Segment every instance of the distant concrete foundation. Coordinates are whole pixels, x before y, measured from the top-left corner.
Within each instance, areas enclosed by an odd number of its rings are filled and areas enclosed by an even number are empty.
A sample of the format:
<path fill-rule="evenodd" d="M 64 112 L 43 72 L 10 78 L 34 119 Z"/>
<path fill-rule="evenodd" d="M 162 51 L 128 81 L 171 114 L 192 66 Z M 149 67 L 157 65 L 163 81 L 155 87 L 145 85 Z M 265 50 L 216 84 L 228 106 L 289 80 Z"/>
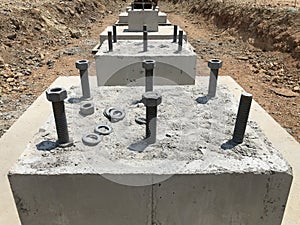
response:
<path fill-rule="evenodd" d="M 50 148 L 56 139 L 55 126 L 52 114 L 29 143 L 23 154 L 9 174 L 9 178 L 20 217 L 23 225 L 70 225 L 94 224 L 133 225 L 171 224 L 176 225 L 188 224 L 193 225 L 244 224 L 249 225 L 280 225 L 283 215 L 292 179 L 291 168 L 276 149 L 267 141 L 265 135 L 255 120 L 250 120 L 247 127 L 244 143 L 225 150 L 220 146 L 231 139 L 239 99 L 234 97 L 225 84 L 232 82 L 230 77 L 220 77 L 216 98 L 209 100 L 205 105 L 197 102 L 207 93 L 208 77 L 196 77 L 196 86 L 155 86 L 154 90 L 162 94 L 162 103 L 158 109 L 158 135 L 156 143 L 147 147 L 142 153 L 131 151 L 127 147 L 140 142 L 145 134 L 145 127 L 134 122 L 135 117 L 145 115 L 145 107 L 139 102 L 145 87 L 92 87 L 91 91 L 95 107 L 95 114 L 84 117 L 79 114 L 81 102 L 75 101 L 81 92 L 80 87 L 75 85 L 68 92 L 70 99 L 66 104 L 70 133 L 74 140 L 74 146 L 62 149 Z M 92 132 L 95 126 L 100 123 L 109 124 L 114 130 L 95 147 L 84 146 L 80 138 L 88 132 Z M 125 110 L 127 116 L 119 123 L 110 123 L 103 115 L 103 110 L 110 106 L 117 106 Z M 69 77 L 65 83 L 79 83 L 75 77 Z M 91 77 L 91 83 L 95 85 L 95 78 Z"/>
<path fill-rule="evenodd" d="M 158 12 L 158 23 L 159 25 L 166 24 L 168 23 L 167 16 L 167 14 L 163 12 Z M 128 26 L 128 12 L 123 12 L 119 14 L 119 19 L 117 23 L 118 24 L 127 24 Z"/>
<path fill-rule="evenodd" d="M 146 9 L 144 10 L 140 9 L 137 9 L 133 10 L 129 10 L 128 13 L 128 21 L 129 31 L 143 31 L 143 25 L 147 25 L 147 31 L 152 31 L 157 32 L 158 30 L 159 18 L 158 14 L 158 10 Z"/>
<path fill-rule="evenodd" d="M 179 52 L 177 43 L 173 43 L 169 40 L 154 41 L 150 40 L 148 43 L 148 52 L 143 51 L 143 41 L 120 41 L 114 44 L 114 52 L 108 52 L 108 43 L 105 41 L 95 56 L 97 77 L 99 86 L 126 85 L 143 85 L 141 80 L 144 76 L 144 70 L 141 63 L 144 59 L 152 59 L 156 61 L 155 78 L 154 84 L 159 85 L 183 85 L 194 84 L 196 72 L 196 55 L 188 43 L 184 42 L 183 50 Z"/>

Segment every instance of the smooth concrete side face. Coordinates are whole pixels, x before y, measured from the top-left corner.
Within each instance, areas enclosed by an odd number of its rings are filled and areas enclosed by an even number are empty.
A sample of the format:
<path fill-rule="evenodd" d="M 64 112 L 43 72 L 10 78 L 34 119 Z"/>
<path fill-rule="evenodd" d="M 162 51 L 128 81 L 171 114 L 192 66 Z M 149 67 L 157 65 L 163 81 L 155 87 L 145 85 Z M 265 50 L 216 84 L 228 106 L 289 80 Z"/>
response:
<path fill-rule="evenodd" d="M 128 24 L 128 12 L 123 12 L 119 14 L 119 19 L 118 23 L 121 24 Z M 167 14 L 162 12 L 158 12 L 158 24 L 166 24 L 167 22 Z"/>
<path fill-rule="evenodd" d="M 147 31 L 158 31 L 158 23 L 159 25 L 158 18 L 158 10 L 152 10 L 146 9 L 144 10 L 136 9 L 134 10 L 129 10 L 128 13 L 128 21 L 129 31 L 143 31 L 143 25 L 147 24 Z"/>
<path fill-rule="evenodd" d="M 114 45 L 114 52 L 107 52 L 107 41 L 105 41 L 95 56 L 98 86 L 127 85 L 131 86 L 142 85 L 144 84 L 143 78 L 144 78 L 145 71 L 142 67 L 142 61 L 146 59 L 151 59 L 156 61 L 156 65 L 154 77 L 154 85 L 190 85 L 195 83 L 196 67 L 196 55 L 189 47 L 187 43 L 184 44 L 184 48 L 182 52 L 177 52 L 177 44 L 169 41 L 149 41 L 149 51 L 145 52 L 141 51 L 142 47 L 141 42 L 137 41 L 121 41 Z M 130 49 L 127 51 L 120 51 L 125 48 Z"/>
<path fill-rule="evenodd" d="M 247 225 L 280 225 L 281 223 L 288 196 L 288 191 L 292 181 L 292 176 L 284 173 L 266 174 L 256 174 L 247 173 L 243 174 L 223 174 L 215 175 L 213 180 L 210 175 L 188 176 L 178 175 L 160 184 L 156 184 L 154 190 L 154 208 L 156 209 L 154 217 L 154 224 L 165 224 L 180 225 L 184 224 L 207 225 L 221 225 L 225 224 L 236 225 L 240 224 Z"/>
<path fill-rule="evenodd" d="M 173 40 L 173 36 L 174 30 L 173 26 L 159 26 L 158 31 L 156 32 L 149 32 L 148 35 L 148 40 Z M 142 40 L 143 38 L 143 32 L 131 32 L 128 30 L 128 26 L 117 26 L 117 39 L 120 40 Z M 100 35 L 100 46 L 106 40 L 107 40 L 108 31 L 112 31 L 112 26 L 108 26 Z M 186 42 L 187 40 L 187 36 L 185 32 L 183 34 L 183 38 Z M 180 30 L 180 29 L 181 28 L 177 29 Z"/>
<path fill-rule="evenodd" d="M 135 187 L 116 184 L 108 180 L 101 176 L 93 175 L 72 174 L 72 175 L 43 176 L 27 175 L 14 175 L 9 177 L 10 181 L 21 220 L 23 225 L 81 225 L 85 224 L 94 225 L 100 224 L 107 225 L 139 225 L 143 224 L 147 225 L 151 225 L 151 200 L 152 190 L 151 186 Z"/>
<path fill-rule="evenodd" d="M 293 176 L 284 173 L 266 174 L 250 174 L 223 174 L 215 175 L 211 174 L 195 175 L 175 175 L 163 182 L 152 185 L 136 187 L 114 183 L 98 175 L 84 175 L 78 174 L 53 176 L 39 175 L 13 175 L 9 177 L 22 224 L 27 225 L 80 225 L 84 224 L 95 225 L 99 224 L 130 225 L 151 225 L 155 224 L 174 225 L 188 224 L 193 225 L 237 224 L 252 225 L 280 225 L 282 220 L 289 189 Z"/>

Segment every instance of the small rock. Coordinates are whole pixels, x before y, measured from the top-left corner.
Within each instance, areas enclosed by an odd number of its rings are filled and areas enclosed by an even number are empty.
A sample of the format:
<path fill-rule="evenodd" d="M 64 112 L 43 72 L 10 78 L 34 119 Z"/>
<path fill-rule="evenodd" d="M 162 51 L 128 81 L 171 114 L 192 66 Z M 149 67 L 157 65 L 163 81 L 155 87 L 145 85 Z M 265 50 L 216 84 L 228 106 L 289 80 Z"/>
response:
<path fill-rule="evenodd" d="M 17 36 L 15 32 L 14 34 L 11 34 L 6 37 L 11 40 L 15 40 Z"/>
<path fill-rule="evenodd" d="M 5 67 L 5 63 L 3 58 L 0 56 L 0 68 L 4 68 Z"/>
<path fill-rule="evenodd" d="M 294 92 L 300 92 L 300 86 L 295 86 L 293 89 Z"/>
<path fill-rule="evenodd" d="M 45 59 L 45 56 L 42 52 L 41 54 L 40 52 L 39 57 L 41 61 Z"/>
<path fill-rule="evenodd" d="M 82 32 L 79 30 L 70 30 L 71 38 L 76 38 L 77 39 L 81 37 L 82 37 Z"/>
<path fill-rule="evenodd" d="M 10 78 L 12 77 L 6 79 L 8 80 L 5 81 L 9 82 L 9 83 L 14 81 L 14 78 Z"/>
<path fill-rule="evenodd" d="M 55 62 L 51 60 L 48 60 L 47 63 L 47 65 L 49 69 L 53 68 Z"/>
<path fill-rule="evenodd" d="M 235 58 L 239 60 L 246 61 L 250 59 L 246 56 L 238 56 Z"/>
<path fill-rule="evenodd" d="M 31 70 L 29 69 L 27 69 L 24 73 L 25 76 L 28 76 L 32 74 Z"/>
<path fill-rule="evenodd" d="M 295 97 L 299 96 L 299 94 L 292 91 L 288 89 L 284 88 L 273 88 L 272 91 L 278 95 L 280 95 L 286 97 Z"/>

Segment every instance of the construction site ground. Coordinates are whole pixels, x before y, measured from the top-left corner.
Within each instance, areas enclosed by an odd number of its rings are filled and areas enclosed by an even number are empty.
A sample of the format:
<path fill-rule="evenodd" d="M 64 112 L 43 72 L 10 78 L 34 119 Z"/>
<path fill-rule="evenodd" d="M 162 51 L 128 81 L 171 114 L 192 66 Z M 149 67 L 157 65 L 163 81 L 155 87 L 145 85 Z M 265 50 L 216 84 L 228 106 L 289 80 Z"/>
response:
<path fill-rule="evenodd" d="M 294 2 L 266 1 L 262 4 L 254 3 L 241 4 L 237 1 L 219 1 L 215 0 L 201 1 L 159 1 L 160 10 L 166 12 L 170 21 L 178 25 L 187 32 L 189 41 L 194 47 L 199 59 L 198 75 L 209 75 L 205 62 L 212 58 L 219 58 L 223 60 L 223 67 L 220 71 L 220 75 L 230 75 L 248 92 L 252 93 L 256 101 L 300 143 L 300 13 L 299 8 L 294 6 Z M 91 50 L 99 40 L 99 34 L 108 26 L 117 21 L 118 15 L 130 3 L 116 0 L 108 3 L 104 0 L 82 0 L 64 1 L 55 0 L 31 1 L 9 0 L 0 2 L 0 135 L 1 137 L 34 100 L 59 76 L 78 75 L 78 71 L 75 67 L 75 61 L 81 59 L 88 59 L 94 62 Z M 94 63 L 89 74 L 95 75 Z"/>

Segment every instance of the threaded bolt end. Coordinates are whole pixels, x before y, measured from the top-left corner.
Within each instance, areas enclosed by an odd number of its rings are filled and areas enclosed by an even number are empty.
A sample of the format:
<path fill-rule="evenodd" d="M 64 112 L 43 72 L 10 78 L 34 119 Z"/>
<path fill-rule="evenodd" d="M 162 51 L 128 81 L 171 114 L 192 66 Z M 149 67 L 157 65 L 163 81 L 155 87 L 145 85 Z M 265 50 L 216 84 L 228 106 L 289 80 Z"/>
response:
<path fill-rule="evenodd" d="M 147 106 L 146 109 L 146 139 L 149 144 L 151 144 L 155 143 L 156 139 L 157 120 L 157 106 L 151 107 Z"/>
<path fill-rule="evenodd" d="M 52 102 L 53 110 L 55 121 L 58 139 L 58 143 L 61 144 L 67 143 L 70 141 L 68 132 L 67 121 L 65 111 L 64 102 L 62 101 L 58 102 Z"/>
<path fill-rule="evenodd" d="M 233 139 L 232 137 L 233 142 L 237 143 L 239 144 L 243 142 L 245 132 L 248 119 L 252 101 L 252 95 L 248 93 L 245 93 L 241 95 L 238 112 L 237 115 L 235 126 L 233 134 Z"/>

